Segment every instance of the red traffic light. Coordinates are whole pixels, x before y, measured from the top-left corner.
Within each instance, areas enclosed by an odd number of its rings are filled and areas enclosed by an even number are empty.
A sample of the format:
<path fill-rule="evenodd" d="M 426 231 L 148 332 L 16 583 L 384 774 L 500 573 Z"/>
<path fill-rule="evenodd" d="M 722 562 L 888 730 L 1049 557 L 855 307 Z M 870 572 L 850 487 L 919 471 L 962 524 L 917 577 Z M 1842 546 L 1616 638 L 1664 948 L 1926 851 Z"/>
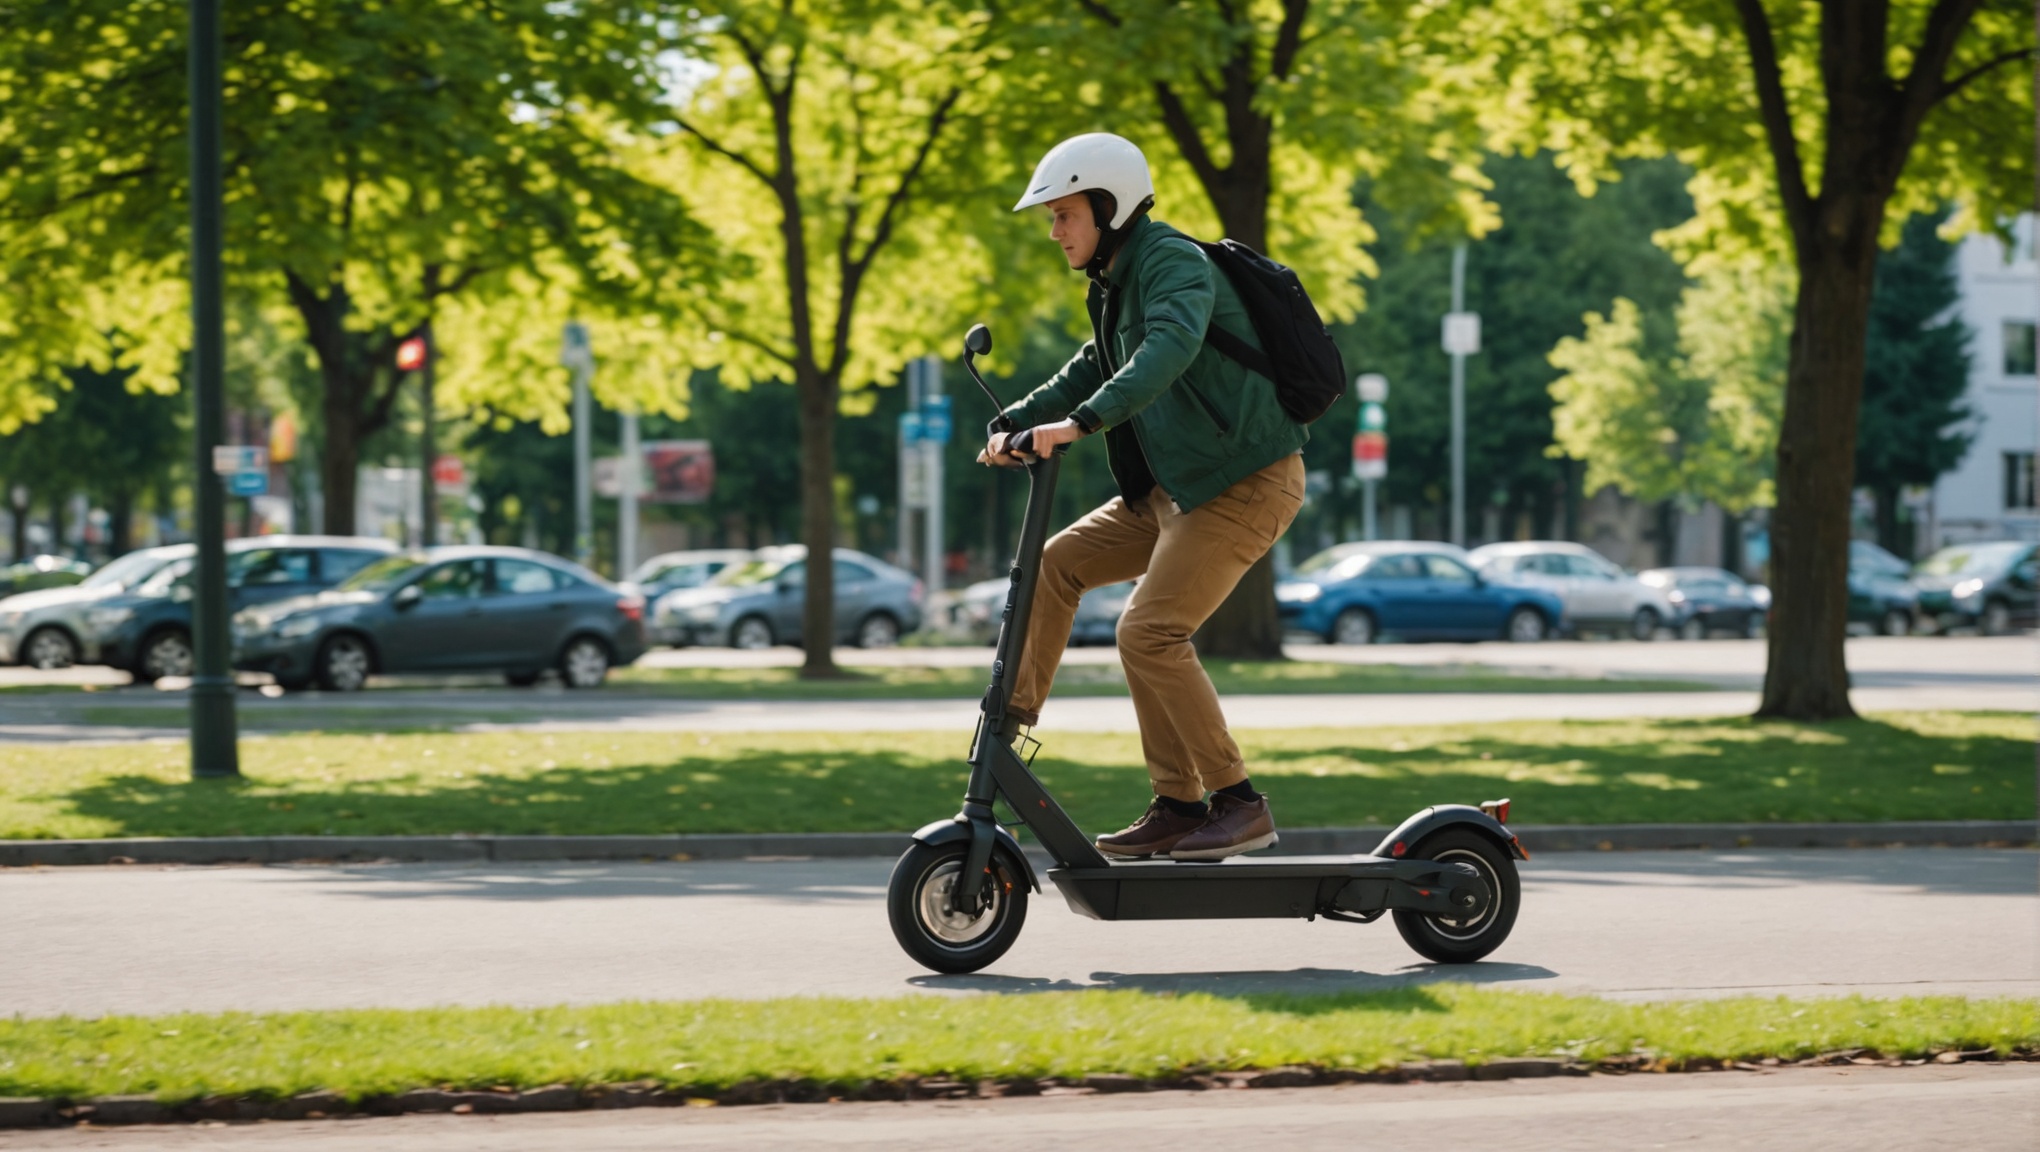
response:
<path fill-rule="evenodd" d="M 423 336 L 415 336 L 402 342 L 398 347 L 396 354 L 396 365 L 399 370 L 407 372 L 421 369 L 425 365 L 427 354 L 427 344 Z"/>

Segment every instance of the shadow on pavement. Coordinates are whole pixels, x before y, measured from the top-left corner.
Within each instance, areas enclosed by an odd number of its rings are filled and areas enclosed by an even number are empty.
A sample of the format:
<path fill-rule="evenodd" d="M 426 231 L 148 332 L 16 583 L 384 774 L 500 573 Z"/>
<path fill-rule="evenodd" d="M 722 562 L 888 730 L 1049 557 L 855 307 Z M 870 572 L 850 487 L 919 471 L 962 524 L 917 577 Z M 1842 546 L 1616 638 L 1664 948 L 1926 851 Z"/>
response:
<path fill-rule="evenodd" d="M 1878 886 L 1949 895 L 2034 895 L 2040 892 L 2036 871 L 2040 855 L 2029 849 L 1906 848 L 1902 849 L 1821 849 L 1800 851 L 1561 853 L 1540 854 L 1523 868 L 1526 887 L 1570 885 L 1664 889 L 1668 880 L 1709 888 L 1771 889 L 1809 884 Z"/>
<path fill-rule="evenodd" d="M 929 990 L 1019 994 L 1097 990 L 1135 990 L 1157 993 L 1200 993 L 1231 998 L 1253 998 L 1274 994 L 1380 993 L 1399 991 L 1440 983 L 1482 984 L 1554 979 L 1560 974 L 1541 966 L 1493 962 L 1466 965 L 1413 964 L 1400 971 L 1386 973 L 1318 968 L 1189 973 L 1122 973 L 1103 971 L 1092 973 L 1088 981 L 1008 976 L 982 973 L 966 975 L 924 975 L 908 978 L 906 984 Z"/>

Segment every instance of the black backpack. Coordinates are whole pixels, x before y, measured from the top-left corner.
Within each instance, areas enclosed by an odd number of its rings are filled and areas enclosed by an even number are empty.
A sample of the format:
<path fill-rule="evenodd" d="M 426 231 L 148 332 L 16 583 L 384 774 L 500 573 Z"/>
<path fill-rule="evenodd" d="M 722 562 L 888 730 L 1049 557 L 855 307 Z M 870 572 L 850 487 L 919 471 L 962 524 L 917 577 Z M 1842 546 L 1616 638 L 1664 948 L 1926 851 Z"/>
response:
<path fill-rule="evenodd" d="M 1344 393 L 1347 379 L 1343 358 L 1293 270 L 1232 239 L 1211 243 L 1192 240 L 1226 276 L 1240 298 L 1263 350 L 1254 349 L 1246 340 L 1213 324 L 1206 329 L 1205 340 L 1222 354 L 1273 382 L 1279 403 L 1292 419 L 1304 425 L 1321 418 Z"/>

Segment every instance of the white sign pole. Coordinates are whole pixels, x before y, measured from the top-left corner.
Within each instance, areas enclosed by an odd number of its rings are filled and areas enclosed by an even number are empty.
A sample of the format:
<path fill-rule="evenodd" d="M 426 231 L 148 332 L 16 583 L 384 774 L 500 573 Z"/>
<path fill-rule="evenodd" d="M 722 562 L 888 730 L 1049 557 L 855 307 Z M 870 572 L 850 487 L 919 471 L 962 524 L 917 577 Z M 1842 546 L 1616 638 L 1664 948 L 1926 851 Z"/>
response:
<path fill-rule="evenodd" d="M 590 383 L 594 362 L 586 327 L 577 321 L 569 321 L 563 333 L 562 363 L 573 373 L 572 422 L 574 461 L 574 516 L 573 560 L 584 565 L 592 564 L 592 496 L 590 476 Z"/>
<path fill-rule="evenodd" d="M 925 435 L 919 447 L 924 454 L 927 506 L 923 537 L 924 556 L 923 563 L 925 591 L 930 597 L 943 588 L 944 482 L 944 442 Z M 921 359 L 921 404 L 930 408 L 929 399 L 942 394 L 941 362 L 938 357 L 928 356 Z"/>
<path fill-rule="evenodd" d="M 1464 311 L 1464 290 L 1466 246 L 1462 243 L 1454 247 L 1451 278 L 1452 310 L 1444 319 L 1441 343 L 1451 357 L 1450 432 L 1451 487 L 1450 540 L 1456 545 L 1465 545 L 1465 408 L 1464 385 L 1465 357 L 1479 351 L 1479 316 Z"/>
<path fill-rule="evenodd" d="M 621 414 L 621 457 L 619 463 L 619 478 L 618 580 L 628 578 L 638 565 L 640 482 L 643 467 L 639 420 L 635 411 Z"/>

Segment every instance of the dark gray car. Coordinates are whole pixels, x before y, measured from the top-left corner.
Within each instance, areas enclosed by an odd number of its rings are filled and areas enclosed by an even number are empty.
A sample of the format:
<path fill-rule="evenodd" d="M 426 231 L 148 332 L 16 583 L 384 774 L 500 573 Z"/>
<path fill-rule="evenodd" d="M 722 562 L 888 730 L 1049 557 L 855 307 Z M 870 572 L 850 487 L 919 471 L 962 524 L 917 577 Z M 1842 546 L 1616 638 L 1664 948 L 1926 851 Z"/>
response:
<path fill-rule="evenodd" d="M 445 547 L 396 554 L 368 566 L 332 590 L 243 611 L 235 617 L 236 667 L 272 673 L 287 689 L 317 684 L 331 691 L 357 691 L 373 673 L 501 671 L 512 685 L 534 684 L 547 669 L 557 669 L 568 687 L 598 687 L 610 666 L 631 663 L 644 651 L 643 600 L 576 565 L 542 552 L 502 547 Z"/>
<path fill-rule="evenodd" d="M 807 554 L 802 545 L 761 548 L 750 562 L 728 568 L 701 587 L 671 592 L 657 602 L 653 627 L 661 634 L 678 636 L 676 642 L 755 649 L 801 642 Z M 912 574 L 852 549 L 835 549 L 834 562 L 836 642 L 871 648 L 891 647 L 904 634 L 921 627 L 923 586 Z"/>

